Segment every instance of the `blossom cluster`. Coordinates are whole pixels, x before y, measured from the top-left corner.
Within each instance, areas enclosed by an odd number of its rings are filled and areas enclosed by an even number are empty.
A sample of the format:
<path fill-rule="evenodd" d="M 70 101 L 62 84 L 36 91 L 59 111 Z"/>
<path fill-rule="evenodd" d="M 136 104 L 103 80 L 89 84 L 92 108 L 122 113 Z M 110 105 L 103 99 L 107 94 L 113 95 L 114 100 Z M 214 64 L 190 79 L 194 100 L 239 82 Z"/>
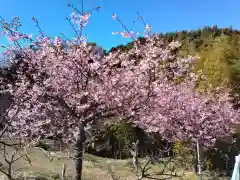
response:
<path fill-rule="evenodd" d="M 158 132 L 165 138 L 169 140 L 179 139 L 194 142 L 199 139 L 205 147 L 211 147 L 216 139 L 230 133 L 232 123 L 237 123 L 239 113 L 232 108 L 228 98 L 228 90 L 216 91 L 206 94 L 196 91 L 196 84 L 202 76 L 200 72 L 195 74 L 193 66 L 195 57 L 179 57 L 176 51 L 181 45 L 178 41 L 165 45 L 157 35 L 145 38 L 146 43 L 142 44 L 138 39 L 133 42 L 134 47 L 127 52 L 116 51 L 105 55 L 94 52 L 93 47 L 85 43 L 75 44 L 69 43 L 67 47 L 63 47 L 63 41 L 57 37 L 52 41 L 46 37 L 38 38 L 38 49 L 26 48 L 20 49 L 22 54 L 17 74 L 17 80 L 13 86 L 9 87 L 16 104 L 15 109 L 9 112 L 10 118 L 18 108 L 18 113 L 12 119 L 12 126 L 16 135 L 32 137 L 51 136 L 67 141 L 75 139 L 79 123 L 87 123 L 106 118 L 116 117 L 130 121 L 150 132 Z M 72 13 L 72 19 L 81 27 L 87 25 L 89 14 L 78 15 Z M 150 32 L 151 28 L 147 24 L 145 32 Z M 15 56 L 10 56 L 13 62 L 19 59 Z M 123 32 L 123 36 L 130 36 L 130 34 Z M 117 19 L 116 14 L 112 18 Z"/>
<path fill-rule="evenodd" d="M 90 15 L 89 13 L 79 14 L 75 12 L 74 11 L 71 15 L 71 18 L 74 24 L 75 23 L 77 24 L 79 28 L 85 27 L 88 23 L 89 17 L 90 19 Z"/>

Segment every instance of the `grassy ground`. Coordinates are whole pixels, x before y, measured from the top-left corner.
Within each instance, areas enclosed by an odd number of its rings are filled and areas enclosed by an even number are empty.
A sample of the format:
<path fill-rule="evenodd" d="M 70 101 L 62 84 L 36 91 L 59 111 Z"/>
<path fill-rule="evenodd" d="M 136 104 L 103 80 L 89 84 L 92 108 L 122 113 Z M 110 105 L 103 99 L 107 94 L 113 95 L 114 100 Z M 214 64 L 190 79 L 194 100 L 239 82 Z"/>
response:
<path fill-rule="evenodd" d="M 67 158 L 67 154 L 58 152 L 57 154 L 61 156 L 59 159 L 56 155 L 52 154 L 53 159 L 54 160 L 50 161 L 48 156 L 38 149 L 34 149 L 28 154 L 31 160 L 31 164 L 29 164 L 24 160 L 20 160 L 13 164 L 13 168 L 14 172 L 18 172 L 24 176 L 35 175 L 48 177 L 54 175 L 61 174 L 63 164 L 67 164 L 67 170 L 66 172 L 67 176 L 71 176 L 73 167 L 73 162 L 71 159 Z M 84 179 L 89 180 L 107 180 L 111 179 L 109 168 L 121 179 L 134 180 L 138 178 L 132 173 L 131 174 L 132 166 L 131 159 L 127 160 L 117 160 L 102 158 L 87 154 L 85 154 L 84 159 L 84 164 L 83 173 Z M 194 180 L 199 178 L 194 174 L 189 172 L 181 179 L 188 180 Z M 159 166 L 153 165 L 150 171 L 159 171 Z M 4 162 L 3 155 L 0 155 L 0 162 Z M 212 180 L 217 179 L 221 179 L 218 177 L 213 177 Z M 11 154 L 11 149 L 6 150 Z M 6 166 L 2 166 L 2 168 L 6 168 Z M 180 179 L 178 178 L 171 178 L 174 179 Z M 3 179 L 3 175 L 0 179 Z"/>

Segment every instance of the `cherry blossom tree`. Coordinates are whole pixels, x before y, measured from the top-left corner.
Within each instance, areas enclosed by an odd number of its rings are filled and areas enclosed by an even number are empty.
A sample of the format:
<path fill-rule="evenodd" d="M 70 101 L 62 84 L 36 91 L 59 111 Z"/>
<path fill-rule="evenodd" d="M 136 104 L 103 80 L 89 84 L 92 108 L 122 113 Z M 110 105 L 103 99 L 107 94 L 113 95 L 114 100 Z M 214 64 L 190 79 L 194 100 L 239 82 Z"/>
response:
<path fill-rule="evenodd" d="M 160 85 L 154 82 L 153 95 L 148 107 L 137 112 L 136 117 L 137 118 L 134 122 L 145 129 L 151 132 L 158 132 L 165 137 L 164 138 L 173 140 L 176 138 L 186 142 L 190 140 L 193 144 L 200 140 L 201 145 L 206 148 L 213 147 L 215 144 L 216 139 L 229 136 L 233 131 L 233 124 L 238 123 L 237 119 L 239 114 L 232 107 L 230 100 L 228 90 L 220 89 L 203 93 L 199 92 L 192 87 L 187 82 L 176 85 L 172 85 L 166 84 L 162 87 L 162 80 Z"/>
<path fill-rule="evenodd" d="M 137 125 L 150 132 L 157 132 L 166 139 L 170 141 L 173 141 L 177 139 L 191 143 L 193 150 L 196 146 L 200 146 L 204 148 L 211 148 L 214 146 L 216 139 L 223 138 L 231 135 L 234 131 L 233 124 L 239 123 L 239 112 L 232 107 L 231 100 L 229 94 L 230 90 L 225 88 L 219 88 L 211 90 L 201 91 L 198 87 L 199 82 L 204 78 L 201 72 L 202 71 L 194 73 L 192 63 L 195 58 L 191 57 L 185 58 L 180 58 L 173 54 L 162 53 L 161 45 L 157 44 L 155 40 L 132 50 L 137 54 L 140 60 L 140 68 L 144 68 L 149 69 L 148 79 L 151 79 L 151 95 L 149 96 L 147 105 L 140 108 L 136 111 L 132 112 L 134 115 L 131 119 L 132 122 Z M 164 49 L 164 52 L 169 51 L 173 51 L 180 45 L 176 42 L 172 42 L 169 49 Z M 124 52 L 120 56 L 126 56 Z"/>
<path fill-rule="evenodd" d="M 126 57 L 132 53 L 139 57 L 141 68 L 149 69 L 148 79 L 151 79 L 151 94 L 148 98 L 146 106 L 142 106 L 138 111 L 132 111 L 133 116 L 130 121 L 147 131 L 159 133 L 165 139 L 172 141 L 179 140 L 189 142 L 193 150 L 197 147 L 199 166 L 199 173 L 201 173 L 199 149 L 199 146 L 206 149 L 209 148 L 213 148 L 217 139 L 224 139 L 231 136 L 234 131 L 234 124 L 239 124 L 239 112 L 232 107 L 230 94 L 230 89 L 224 88 L 224 86 L 214 89 L 204 91 L 198 88 L 199 82 L 205 78 L 200 71 L 194 73 L 192 63 L 196 57 L 180 58 L 175 55 L 177 54 L 160 53 L 162 47 L 156 39 L 155 37 L 155 41 L 149 42 L 142 46 L 135 45 L 135 48 L 128 52 L 122 52 L 121 56 L 125 56 Z M 164 52 L 174 52 L 181 45 L 177 42 L 173 42 L 169 46 L 170 48 L 164 49 Z M 115 14 L 113 18 L 117 18 Z"/>

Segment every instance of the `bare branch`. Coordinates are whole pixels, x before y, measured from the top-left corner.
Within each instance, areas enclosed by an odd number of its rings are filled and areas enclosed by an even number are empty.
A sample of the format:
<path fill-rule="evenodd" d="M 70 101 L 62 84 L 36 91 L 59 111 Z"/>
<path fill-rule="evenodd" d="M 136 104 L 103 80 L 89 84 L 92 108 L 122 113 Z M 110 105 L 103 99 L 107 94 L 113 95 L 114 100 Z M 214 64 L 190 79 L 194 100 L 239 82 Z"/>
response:
<path fill-rule="evenodd" d="M 32 19 L 36 24 L 37 29 L 38 28 L 39 32 L 43 38 L 44 37 L 45 37 L 43 32 L 41 28 L 40 27 L 38 19 L 36 17 L 32 17 Z"/>

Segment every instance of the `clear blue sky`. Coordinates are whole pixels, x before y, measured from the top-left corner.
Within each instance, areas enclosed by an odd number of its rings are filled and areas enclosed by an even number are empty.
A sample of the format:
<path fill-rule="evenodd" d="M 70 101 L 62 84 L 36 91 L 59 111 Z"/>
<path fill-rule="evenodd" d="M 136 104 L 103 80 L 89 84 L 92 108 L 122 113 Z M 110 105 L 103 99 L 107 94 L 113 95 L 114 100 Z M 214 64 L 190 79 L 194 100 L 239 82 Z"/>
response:
<path fill-rule="evenodd" d="M 151 25 L 153 29 L 153 32 L 166 32 L 187 29 L 193 29 L 200 28 L 206 25 L 212 26 L 217 25 L 220 27 L 227 27 L 240 28 L 240 0 L 203 0 L 199 1 L 193 0 L 114 0 L 85 0 L 85 9 L 90 9 L 98 4 L 102 6 L 100 12 L 94 12 L 90 18 L 90 22 L 84 32 L 88 37 L 89 41 L 95 42 L 107 49 L 108 49 L 119 44 L 125 43 L 128 41 L 116 35 L 112 35 L 112 31 L 121 31 L 121 25 L 111 19 L 112 12 L 116 13 L 123 21 L 127 26 L 131 26 L 132 22 L 137 16 L 136 12 L 138 11 L 144 17 L 145 21 Z M 47 35 L 54 36 L 58 36 L 62 32 L 71 37 L 73 34 L 70 26 L 64 18 L 71 14 L 71 9 L 67 7 L 67 0 L 1 0 L 0 9 L 0 15 L 6 19 L 10 19 L 14 16 L 19 16 L 23 24 L 23 32 L 35 34 L 37 30 L 31 19 L 32 16 L 37 17 L 43 30 Z M 80 7 L 80 0 L 68 0 L 73 4 Z M 6 38 L 0 37 L 0 44 L 6 43 Z M 141 25 L 136 26 L 136 30 L 140 31 L 144 29 Z"/>

